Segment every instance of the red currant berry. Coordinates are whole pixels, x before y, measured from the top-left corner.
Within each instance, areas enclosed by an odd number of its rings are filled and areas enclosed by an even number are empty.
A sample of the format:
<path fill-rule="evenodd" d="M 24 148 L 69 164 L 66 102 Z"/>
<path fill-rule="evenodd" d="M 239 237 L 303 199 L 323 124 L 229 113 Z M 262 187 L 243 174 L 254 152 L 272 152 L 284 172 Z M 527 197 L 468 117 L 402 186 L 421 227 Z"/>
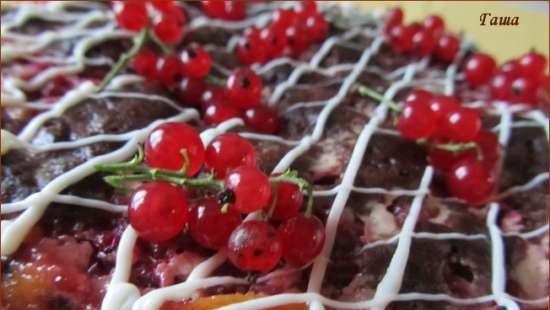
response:
<path fill-rule="evenodd" d="M 173 10 L 177 10 L 178 9 L 176 6 L 174 1 L 170 0 L 149 0 L 153 7 L 159 11 L 164 12 L 169 12 Z"/>
<path fill-rule="evenodd" d="M 296 14 L 301 17 L 304 18 L 318 14 L 316 2 L 311 0 L 303 0 L 305 1 L 301 1 L 300 5 L 295 9 Z"/>
<path fill-rule="evenodd" d="M 435 149 L 429 153 L 428 162 L 435 168 L 440 171 L 445 172 L 450 171 L 454 164 L 459 161 L 467 159 L 475 160 L 477 156 L 475 151 L 467 150 L 459 152 L 452 152 L 443 150 Z"/>
<path fill-rule="evenodd" d="M 253 26 L 245 30 L 244 36 L 240 38 L 237 47 L 237 55 L 241 63 L 246 65 L 250 65 L 256 63 L 262 64 L 266 61 L 268 56 L 267 43 L 261 38 L 259 29 Z"/>
<path fill-rule="evenodd" d="M 223 179 L 229 171 L 241 166 L 256 167 L 256 152 L 253 145 L 246 139 L 235 133 L 226 133 L 215 138 L 206 148 L 205 161 L 206 167 L 208 171 L 214 171 L 217 178 Z"/>
<path fill-rule="evenodd" d="M 189 231 L 190 235 L 197 243 L 206 248 L 217 250 L 226 247 L 230 236 L 234 229 L 241 224 L 242 219 L 240 214 L 230 208 L 226 211 L 222 212 L 221 207 L 214 198 L 206 198 L 201 200 L 194 206 L 190 208 Z"/>
<path fill-rule="evenodd" d="M 404 137 L 415 140 L 421 138 L 430 137 L 435 130 L 437 125 L 436 116 L 427 103 L 416 103 L 412 104 L 408 102 L 404 102 L 400 117 L 398 119 L 397 127 L 399 131 Z"/>
<path fill-rule="evenodd" d="M 123 28 L 127 30 L 134 31 L 139 31 L 148 25 L 148 16 L 145 3 L 144 1 L 113 1 L 113 7 L 115 14 L 116 19 L 119 25 Z"/>
<path fill-rule="evenodd" d="M 285 29 L 285 34 L 287 38 L 288 46 L 290 55 L 294 57 L 298 57 L 308 48 L 310 43 L 310 39 L 307 34 L 304 24 L 296 23 L 292 25 Z"/>
<path fill-rule="evenodd" d="M 446 34 L 441 36 L 437 43 L 434 53 L 437 59 L 444 62 L 449 63 L 453 61 L 457 54 L 459 50 L 460 46 L 460 42 L 458 38 L 453 35 Z"/>
<path fill-rule="evenodd" d="M 282 254 L 282 248 L 281 243 L 278 238 L 276 230 L 270 225 L 263 221 L 251 220 L 243 223 L 236 228 L 230 236 L 228 243 L 228 257 L 232 264 L 244 271 L 252 271 L 267 272 L 273 269 L 280 261 Z"/>
<path fill-rule="evenodd" d="M 202 7 L 205 13 L 209 16 L 214 18 L 218 18 L 226 20 L 231 20 L 235 21 L 244 19 L 246 16 L 246 7 L 244 2 L 238 1 L 211 0 L 210 0 L 208 1 L 202 1 Z"/>
<path fill-rule="evenodd" d="M 468 159 L 457 162 L 452 168 L 447 178 L 447 186 L 449 191 L 453 196 L 466 201 L 466 202 L 477 205 L 486 202 L 493 193 L 495 186 L 494 180 L 488 169 L 484 166 L 482 162 L 469 159 Z"/>
<path fill-rule="evenodd" d="M 156 68 L 158 57 L 153 51 L 147 48 L 142 48 L 133 60 L 133 67 L 136 72 L 141 75 L 150 80 L 155 79 L 156 75 Z"/>
<path fill-rule="evenodd" d="M 441 135 L 455 142 L 469 142 L 474 140 L 480 131 L 481 127 L 481 120 L 477 111 L 466 108 L 460 108 L 448 114 L 447 114 L 441 128 Z"/>
<path fill-rule="evenodd" d="M 486 83 L 491 79 L 496 68 L 496 63 L 494 59 L 489 55 L 484 53 L 476 53 L 471 55 L 466 62 L 464 71 L 465 73 L 466 79 L 471 87 L 477 87 Z"/>
<path fill-rule="evenodd" d="M 432 93 L 422 89 L 413 89 L 407 96 L 405 100 L 405 102 L 407 102 L 413 104 L 419 103 L 423 104 L 427 103 L 433 98 L 433 94 Z"/>
<path fill-rule="evenodd" d="M 500 68 L 499 69 L 500 72 L 508 73 L 515 77 L 516 76 L 518 76 L 521 72 L 521 67 L 519 63 L 519 61 L 514 59 L 514 60 L 507 61 L 506 63 L 502 64 Z"/>
<path fill-rule="evenodd" d="M 247 68 L 241 68 L 235 70 L 227 79 L 225 87 L 225 92 L 232 105 L 241 108 L 249 108 L 257 106 L 260 102 L 263 84 L 261 78 L 253 71 Z"/>
<path fill-rule="evenodd" d="M 203 115 L 203 119 L 205 123 L 211 125 L 215 125 L 223 122 L 232 118 L 237 118 L 241 117 L 241 110 L 226 103 L 214 102 L 213 103 L 205 104 Z"/>
<path fill-rule="evenodd" d="M 481 130 L 475 140 L 481 152 L 482 161 L 486 166 L 489 170 L 492 170 L 498 161 L 500 157 L 501 149 L 500 144 L 496 135 L 492 132 L 484 130 Z"/>
<path fill-rule="evenodd" d="M 413 27 L 408 26 L 401 24 L 399 24 L 391 28 L 390 33 L 390 44 L 394 50 L 400 53 L 409 52 L 413 47 L 413 41 L 414 31 Z"/>
<path fill-rule="evenodd" d="M 297 15 L 293 10 L 287 9 L 278 9 L 273 12 L 272 22 L 272 26 L 281 30 L 285 30 L 293 25 L 297 22 Z"/>
<path fill-rule="evenodd" d="M 260 32 L 260 37 L 265 48 L 267 52 L 267 56 L 271 59 L 279 57 L 283 55 L 288 44 L 286 36 L 284 31 L 282 31 L 277 27 L 271 26 L 264 29 Z"/>
<path fill-rule="evenodd" d="M 228 105 L 227 99 L 224 92 L 223 88 L 216 86 L 209 85 L 204 91 L 201 96 L 202 105 L 205 106 L 216 103 Z"/>
<path fill-rule="evenodd" d="M 317 217 L 313 216 L 307 217 L 303 215 L 298 215 L 282 223 L 278 230 L 278 235 L 282 245 L 284 259 L 289 263 L 296 266 L 303 266 L 307 264 L 317 257 L 321 252 L 323 248 L 325 239 L 325 232 L 323 224 Z"/>
<path fill-rule="evenodd" d="M 158 39 L 164 43 L 170 44 L 174 44 L 180 41 L 183 35 L 183 25 L 174 15 L 168 14 L 163 14 L 159 18 L 154 19 L 153 30 L 155 35 Z"/>
<path fill-rule="evenodd" d="M 239 213 L 250 213 L 264 208 L 268 203 L 271 197 L 271 192 L 269 178 L 262 172 L 254 167 L 246 166 L 242 166 L 235 169 L 226 175 L 224 182 L 226 188 L 233 191 L 235 195 L 235 202 L 233 206 Z"/>
<path fill-rule="evenodd" d="M 402 24 L 403 20 L 403 12 L 400 8 L 396 7 L 397 8 L 393 8 L 389 9 L 386 15 L 385 20 L 384 33 L 389 34 L 391 29 L 395 26 Z"/>
<path fill-rule="evenodd" d="M 324 16 L 319 14 L 308 16 L 305 22 L 305 29 L 306 33 L 312 42 L 320 42 L 324 41 L 328 34 L 329 30 L 329 25 Z"/>
<path fill-rule="evenodd" d="M 423 23 L 424 28 L 429 31 L 433 34 L 435 38 L 437 38 L 442 35 L 445 28 L 445 24 L 443 19 L 440 16 L 436 15 L 431 15 L 427 17 L 426 17 Z"/>
<path fill-rule="evenodd" d="M 178 89 L 179 93 L 178 92 L 180 102 L 183 106 L 187 106 L 200 107 L 202 102 L 202 96 L 206 89 L 206 83 L 201 79 L 190 78 L 186 78 L 181 81 L 178 85 Z"/>
<path fill-rule="evenodd" d="M 545 56 L 541 54 L 535 52 L 531 52 L 524 55 L 519 59 L 520 71 L 523 76 L 527 77 L 531 77 L 535 79 L 539 79 L 543 77 L 546 72 L 547 60 Z"/>
<path fill-rule="evenodd" d="M 172 238 L 176 236 L 181 232 L 188 221 L 188 202 L 186 193 L 182 188 L 163 182 L 151 182 L 140 185 L 131 196 L 128 207 L 128 217 L 131 225 L 137 232 L 140 237 L 146 240 L 156 242 L 164 241 Z"/>
<path fill-rule="evenodd" d="M 416 31 L 412 39 L 413 45 L 412 50 L 415 55 L 419 57 L 424 57 L 432 54 L 432 53 L 435 48 L 437 42 L 433 34 L 429 31 L 425 29 L 421 29 Z"/>
<path fill-rule="evenodd" d="M 158 126 L 150 133 L 145 143 L 145 162 L 151 167 L 174 170 L 178 170 L 182 168 L 185 161 L 181 151 L 186 149 L 189 159 L 187 174 L 189 176 L 195 175 L 200 169 L 204 161 L 204 147 L 196 129 L 191 126 L 184 123 L 170 122 Z"/>
<path fill-rule="evenodd" d="M 209 73 L 212 63 L 211 58 L 209 53 L 202 48 L 198 46 L 191 46 L 190 48 L 183 51 L 180 55 L 180 59 L 182 63 L 182 69 L 184 74 L 189 77 L 194 78 L 201 78 L 205 77 Z"/>
<path fill-rule="evenodd" d="M 452 96 L 448 96 L 440 95 L 441 96 L 436 96 L 429 100 L 430 109 L 435 113 L 438 123 L 442 122 L 448 114 L 459 109 L 460 107 L 460 102 L 456 98 Z"/>
<path fill-rule="evenodd" d="M 165 87 L 170 87 L 181 81 L 183 76 L 181 68 L 181 63 L 177 57 L 170 56 L 159 57 L 156 66 L 156 73 L 157 79 L 161 81 Z"/>
<path fill-rule="evenodd" d="M 303 203 L 303 195 L 298 186 L 294 184 L 290 183 L 278 183 L 274 188 L 274 193 L 271 204 L 275 198 L 275 201 L 274 209 L 272 214 L 272 218 L 276 220 L 286 220 L 298 215 L 300 209 Z"/>
<path fill-rule="evenodd" d="M 261 105 L 245 110 L 244 115 L 244 120 L 247 127 L 252 130 L 257 132 L 269 134 L 273 134 L 277 132 L 279 128 L 279 121 L 277 111 L 268 107 Z"/>
<path fill-rule="evenodd" d="M 511 87 L 514 80 L 514 74 L 505 72 L 499 72 L 492 78 L 490 86 L 491 88 L 491 97 L 495 99 L 508 99 L 509 97 Z"/>
<path fill-rule="evenodd" d="M 513 102 L 522 103 L 532 104 L 536 103 L 539 84 L 538 79 L 534 77 L 528 76 L 523 77 L 519 77 L 514 80 L 511 85 L 510 92 L 508 99 Z"/>

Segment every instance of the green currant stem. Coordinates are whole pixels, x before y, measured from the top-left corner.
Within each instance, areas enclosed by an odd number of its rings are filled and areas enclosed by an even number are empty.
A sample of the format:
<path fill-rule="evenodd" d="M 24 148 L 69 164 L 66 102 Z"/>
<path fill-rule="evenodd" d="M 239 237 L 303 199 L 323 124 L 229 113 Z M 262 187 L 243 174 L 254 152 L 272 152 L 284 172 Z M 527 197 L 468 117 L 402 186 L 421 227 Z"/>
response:
<path fill-rule="evenodd" d="M 221 86 L 225 85 L 225 79 L 218 77 L 217 77 L 213 75 L 207 75 L 205 78 L 206 82 L 207 82 L 214 85 Z"/>
<path fill-rule="evenodd" d="M 399 105 L 395 102 L 391 100 L 386 100 L 383 95 L 364 85 L 360 85 L 358 89 L 359 94 L 362 96 L 370 97 L 371 98 L 386 105 L 388 108 L 398 113 L 401 109 Z"/>
<path fill-rule="evenodd" d="M 435 143 L 434 148 L 450 152 L 461 152 L 465 150 L 476 148 L 478 147 L 476 143 L 474 142 L 470 142 L 468 143 L 460 143 L 454 144 L 456 143 L 440 144 L 436 144 Z"/>
<path fill-rule="evenodd" d="M 134 38 L 133 47 L 127 52 L 120 56 L 116 63 L 108 73 L 99 85 L 98 92 L 103 91 L 105 88 L 114 77 L 127 66 L 129 62 L 139 51 L 145 43 L 148 36 L 148 31 L 149 30 L 145 29 L 140 32 L 138 36 Z"/>
<path fill-rule="evenodd" d="M 308 198 L 307 201 L 305 215 L 307 217 L 311 216 L 313 209 L 313 187 L 305 180 L 297 176 L 297 172 L 292 170 L 288 170 L 282 174 L 275 177 L 270 178 L 270 182 L 273 184 L 282 183 L 291 183 L 297 185 L 301 191 L 306 190 Z"/>
<path fill-rule="evenodd" d="M 171 176 L 164 174 L 160 171 L 155 169 L 150 169 L 147 173 L 127 175 L 112 175 L 104 178 L 106 182 L 114 187 L 121 187 L 123 183 L 128 182 L 162 181 L 182 186 L 201 187 L 213 187 L 219 190 L 223 189 L 223 181 L 216 180 L 210 176 L 205 178 L 192 178 Z"/>
<path fill-rule="evenodd" d="M 174 52 L 174 48 L 160 41 L 156 35 L 152 32 L 149 33 L 149 38 L 158 46 L 159 46 L 163 53 L 163 54 L 168 55 L 173 54 Z"/>

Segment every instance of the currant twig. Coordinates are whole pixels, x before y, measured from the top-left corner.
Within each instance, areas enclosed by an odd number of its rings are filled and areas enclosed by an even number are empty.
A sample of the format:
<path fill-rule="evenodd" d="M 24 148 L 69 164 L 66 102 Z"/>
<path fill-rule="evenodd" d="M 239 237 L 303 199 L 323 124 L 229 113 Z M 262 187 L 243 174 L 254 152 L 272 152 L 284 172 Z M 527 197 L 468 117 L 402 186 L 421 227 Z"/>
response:
<path fill-rule="evenodd" d="M 205 78 L 206 82 L 214 85 L 221 86 L 225 85 L 226 82 L 225 79 L 212 75 L 207 75 Z"/>
<path fill-rule="evenodd" d="M 145 43 L 148 36 L 148 31 L 149 30 L 145 29 L 140 32 L 138 36 L 134 38 L 133 46 L 128 52 L 121 55 L 117 61 L 117 62 L 108 73 L 99 85 L 98 92 L 102 92 L 105 88 L 114 77 L 127 66 L 129 62 L 139 51 Z"/>
<path fill-rule="evenodd" d="M 468 143 L 457 143 L 437 144 L 433 145 L 434 148 L 441 150 L 452 152 L 461 152 L 465 150 L 476 148 L 479 146 L 474 142 L 470 142 Z"/>
<path fill-rule="evenodd" d="M 273 184 L 282 183 L 291 183 L 297 185 L 301 191 L 306 191 L 308 198 L 306 206 L 305 216 L 309 217 L 312 213 L 313 207 L 313 188 L 310 183 L 303 179 L 299 177 L 297 171 L 291 170 L 289 169 L 284 173 L 275 177 L 270 178 L 270 182 Z"/>
<path fill-rule="evenodd" d="M 399 105 L 395 102 L 391 100 L 386 100 L 383 95 L 364 85 L 360 85 L 358 89 L 359 95 L 369 97 L 379 102 L 384 104 L 390 109 L 398 113 L 401 109 Z"/>
<path fill-rule="evenodd" d="M 99 171 L 108 172 L 117 172 L 123 170 L 132 169 L 137 167 L 143 162 L 144 156 L 143 148 L 140 146 L 138 146 L 138 153 L 129 161 L 120 163 L 106 164 L 95 165 L 94 168 Z"/>

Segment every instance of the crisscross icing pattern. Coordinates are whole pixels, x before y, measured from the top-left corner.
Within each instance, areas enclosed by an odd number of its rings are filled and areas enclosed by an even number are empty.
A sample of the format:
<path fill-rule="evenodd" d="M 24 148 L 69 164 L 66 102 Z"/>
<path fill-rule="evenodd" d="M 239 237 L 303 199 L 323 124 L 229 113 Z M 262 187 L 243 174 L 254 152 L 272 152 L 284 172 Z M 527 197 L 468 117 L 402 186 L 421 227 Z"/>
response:
<path fill-rule="evenodd" d="M 349 309 L 384 309 L 390 302 L 417 300 L 440 301 L 461 305 L 471 305 L 493 302 L 508 309 L 519 309 L 518 304 L 543 304 L 549 299 L 523 300 L 507 294 L 505 288 L 506 278 L 503 237 L 536 238 L 548 233 L 548 224 L 529 232 L 502 234 L 496 222 L 499 210 L 499 200 L 536 187 L 548 181 L 548 172 L 543 172 L 527 183 L 515 186 L 495 196 L 495 200 L 489 204 L 486 220 L 488 235 L 480 234 L 414 232 L 416 224 L 435 171 L 430 167 L 425 168 L 417 190 L 359 187 L 354 184 L 366 150 L 373 135 L 396 135 L 396 131 L 380 128 L 387 117 L 388 109 L 381 103 L 369 116 L 357 139 L 340 184 L 329 190 L 318 190 L 314 192 L 315 197 L 334 196 L 326 224 L 327 239 L 321 255 L 313 262 L 307 292 L 267 296 L 224 307 L 222 309 L 257 309 L 293 303 L 308 303 L 311 309 L 322 309 L 326 307 Z M 2 36 L 9 40 L 2 48 L 2 60 L 6 62 L 21 57 L 36 61 L 45 61 L 56 64 L 27 81 L 8 76 L 2 79 L 2 104 L 43 110 L 42 114 L 32 119 L 18 135 L 2 131 L 2 151 L 6 152 L 12 148 L 26 148 L 30 151 L 41 152 L 76 148 L 100 142 L 125 142 L 119 149 L 96 157 L 58 176 L 42 189 L 21 201 L 2 204 L 2 214 L 21 212 L 14 220 L 2 220 L 2 255 L 10 255 L 15 252 L 31 228 L 41 217 L 50 203 L 56 202 L 122 213 L 126 207 L 95 199 L 60 194 L 69 186 L 94 173 L 94 164 L 118 162 L 130 157 L 152 129 L 159 124 L 169 121 L 187 121 L 198 117 L 197 110 L 183 109 L 170 99 L 162 96 L 125 91 L 124 86 L 142 83 L 143 79 L 133 75 L 120 75 L 111 82 L 106 91 L 98 93 L 95 84 L 84 82 L 51 105 L 40 102 L 28 102 L 24 91 L 36 90 L 57 76 L 81 72 L 87 66 L 112 64 L 114 60 L 101 56 L 92 58 L 85 55 L 91 48 L 106 41 L 130 38 L 131 34 L 117 29 L 112 13 L 106 14 L 102 5 L 87 2 L 4 5 L 9 9 L 17 9 L 15 17 L 2 24 Z M 327 100 L 294 103 L 287 110 L 321 108 L 312 131 L 296 142 L 270 135 L 241 132 L 247 138 L 278 143 L 293 147 L 279 161 L 272 172 L 284 172 L 302 155 L 322 139 L 327 122 L 332 113 L 354 89 L 357 80 L 363 72 L 375 73 L 392 85 L 384 92 L 384 100 L 391 100 L 400 90 L 410 87 L 425 86 L 452 96 L 455 82 L 459 78 L 457 64 L 470 45 L 465 43 L 459 58 L 444 71 L 434 70 L 415 80 L 416 75 L 427 68 L 429 59 L 423 59 L 388 73 L 370 64 L 379 51 L 384 41 L 377 28 L 356 26 L 340 35 L 328 38 L 306 63 L 288 58 L 280 58 L 252 68 L 262 76 L 283 65 L 290 65 L 294 68 L 286 81 L 274 86 L 268 103 L 275 106 L 289 89 L 300 87 L 300 77 L 311 72 L 320 74 L 340 85 L 335 95 Z M 388 239 L 375 241 L 364 245 L 364 251 L 383 245 L 396 243 L 396 249 L 372 299 L 358 302 L 344 302 L 327 298 L 320 293 L 342 214 L 351 193 L 413 197 L 411 207 L 399 233 Z M 401 286 L 413 238 L 441 240 L 487 240 L 491 246 L 491 295 L 468 298 L 459 298 L 442 294 L 400 293 Z M 67 110 L 88 98 L 111 98 L 133 98 L 171 106 L 179 114 L 167 119 L 154 121 L 144 128 L 121 134 L 103 134 L 71 141 L 34 145 L 30 142 L 44 123 L 63 114 Z M 117 249 L 116 263 L 107 292 L 102 304 L 102 309 L 158 309 L 165 301 L 189 298 L 198 289 L 227 284 L 247 284 L 247 279 L 224 276 L 209 276 L 226 261 L 226 253 L 221 251 L 196 266 L 184 282 L 154 290 L 142 296 L 136 286 L 129 282 L 133 250 L 138 235 L 129 225 L 123 233 Z M 510 106 L 506 103 L 498 103 L 485 112 L 500 116 L 500 124 L 492 129 L 498 132 L 500 145 L 506 148 L 513 128 L 540 127 L 549 135 L 548 120 L 541 111 L 526 112 L 525 106 Z M 267 5 L 251 5 L 252 17 L 240 22 L 223 22 L 200 17 L 191 22 L 190 28 L 217 27 L 229 30 L 241 30 L 251 25 L 263 26 L 269 21 L 270 15 L 266 8 L 295 5 L 293 3 L 278 3 Z M 357 62 L 323 67 L 322 62 L 334 47 L 361 35 L 370 39 L 370 45 L 363 49 Z M 34 36 L 17 33 L 14 29 L 27 23 L 34 17 L 65 24 L 59 31 L 45 31 Z M 31 56 L 58 42 L 71 39 L 76 42 L 70 55 L 64 59 L 47 56 Z M 242 119 L 233 119 L 200 133 L 205 146 L 217 135 L 243 126 Z M 235 35 L 225 48 L 229 50 L 235 47 L 236 39 Z M 347 73 L 343 78 L 332 78 L 338 71 Z M 219 64 L 214 65 L 222 73 L 230 71 Z M 67 11 L 68 5 L 85 10 Z M 512 120 L 515 114 L 523 116 L 522 120 Z M 197 10 L 186 4 L 182 4 L 187 10 Z M 474 102 L 467 105 L 476 106 L 480 102 Z M 100 27 L 91 27 L 100 22 Z"/>

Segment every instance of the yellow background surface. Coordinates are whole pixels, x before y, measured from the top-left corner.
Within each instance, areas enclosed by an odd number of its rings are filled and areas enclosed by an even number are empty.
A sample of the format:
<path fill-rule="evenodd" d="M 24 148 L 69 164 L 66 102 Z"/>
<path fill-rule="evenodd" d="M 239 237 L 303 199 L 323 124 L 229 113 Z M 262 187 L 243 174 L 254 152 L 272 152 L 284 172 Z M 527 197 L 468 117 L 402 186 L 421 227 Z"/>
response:
<path fill-rule="evenodd" d="M 448 29 L 457 33 L 462 32 L 476 43 L 479 49 L 494 55 L 501 62 L 520 55 L 533 48 L 547 55 L 549 54 L 549 16 L 531 9 L 518 6 L 517 2 L 495 1 L 361 1 L 361 5 L 370 10 L 396 6 L 401 6 L 404 10 L 406 23 L 421 19 L 430 14 L 437 14 L 444 17 Z M 519 26 L 480 26 L 480 15 L 487 12 L 494 16 L 519 16 Z M 544 5 L 548 5 L 547 1 Z"/>

